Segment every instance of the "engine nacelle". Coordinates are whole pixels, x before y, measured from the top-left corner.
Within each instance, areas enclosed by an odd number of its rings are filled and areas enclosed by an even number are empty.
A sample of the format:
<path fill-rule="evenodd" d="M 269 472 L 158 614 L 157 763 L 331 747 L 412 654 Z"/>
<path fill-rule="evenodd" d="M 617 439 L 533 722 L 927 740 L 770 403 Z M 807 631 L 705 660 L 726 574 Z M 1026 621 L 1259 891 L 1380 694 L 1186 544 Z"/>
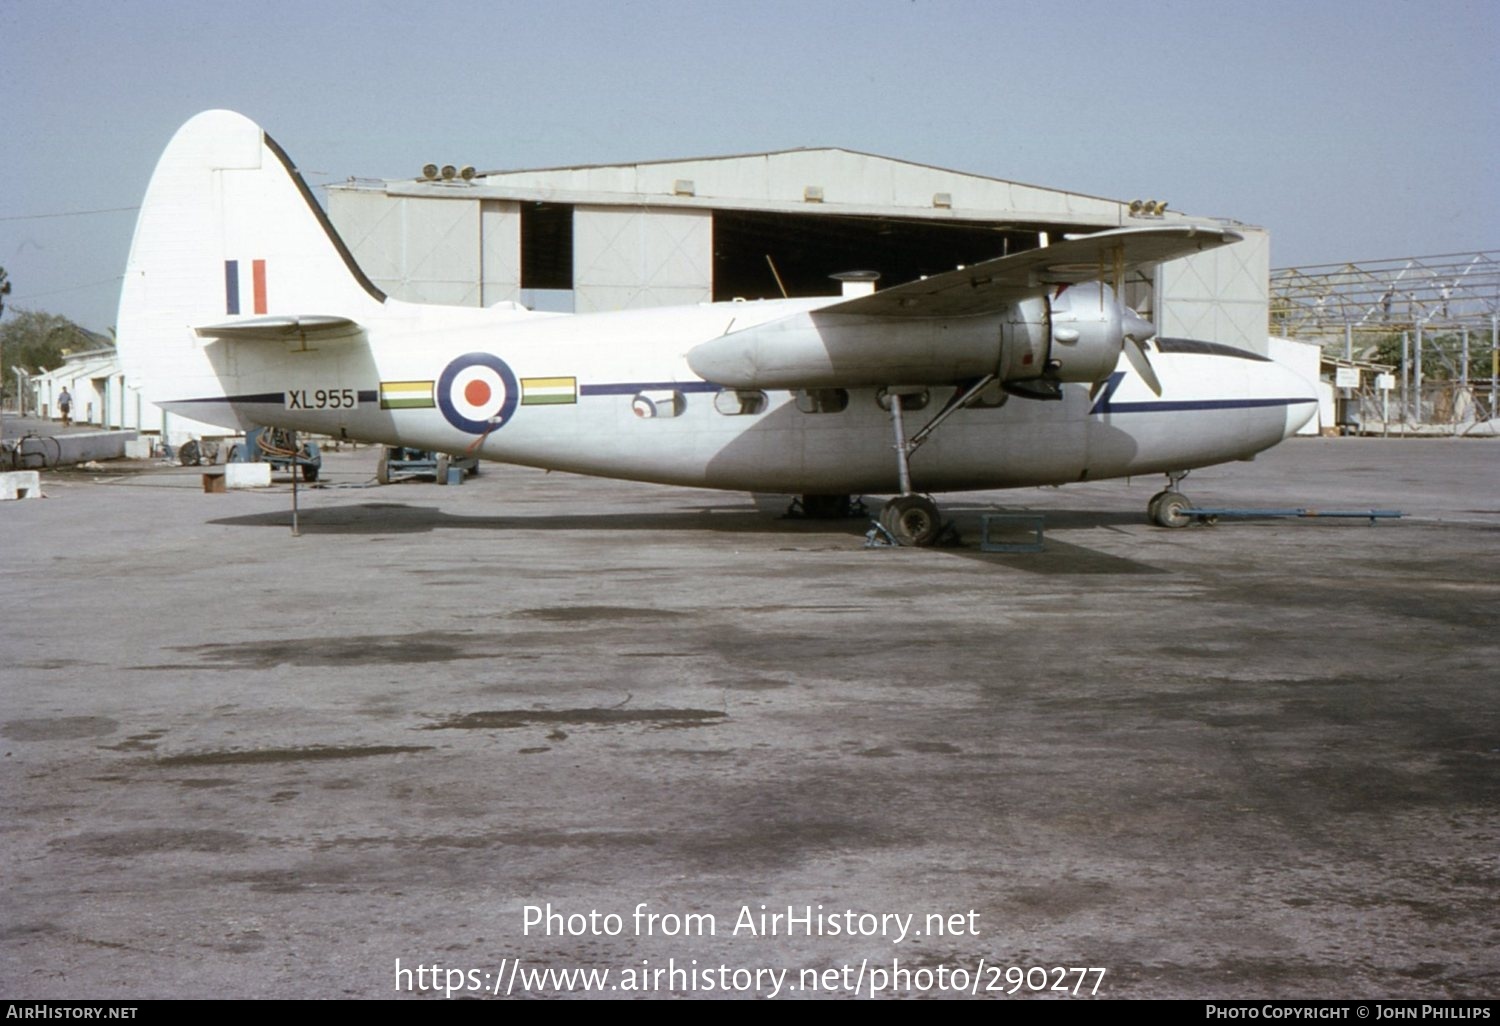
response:
<path fill-rule="evenodd" d="M 996 374 L 1002 383 L 1036 383 L 1018 392 L 1044 398 L 1058 398 L 1060 383 L 1104 381 L 1117 365 L 1126 334 L 1143 341 L 1153 333 L 1150 325 L 1115 300 L 1113 290 L 1096 282 L 1065 287 L 1051 296 L 1023 300 L 999 310 L 971 316 L 923 318 L 841 313 L 837 310 L 797 313 L 700 343 L 685 354 L 689 367 L 706 381 L 737 389 L 789 388 L 794 389 L 844 388 L 957 384 Z"/>
<path fill-rule="evenodd" d="M 1116 366 L 1127 335 L 1141 342 L 1155 334 L 1151 325 L 1117 299 L 1112 288 L 1096 281 L 1068 286 L 1048 297 L 1028 300 L 1010 307 L 1001 323 L 1002 343 L 1000 377 L 1003 383 L 1038 380 L 1091 383 L 1105 380 Z"/>

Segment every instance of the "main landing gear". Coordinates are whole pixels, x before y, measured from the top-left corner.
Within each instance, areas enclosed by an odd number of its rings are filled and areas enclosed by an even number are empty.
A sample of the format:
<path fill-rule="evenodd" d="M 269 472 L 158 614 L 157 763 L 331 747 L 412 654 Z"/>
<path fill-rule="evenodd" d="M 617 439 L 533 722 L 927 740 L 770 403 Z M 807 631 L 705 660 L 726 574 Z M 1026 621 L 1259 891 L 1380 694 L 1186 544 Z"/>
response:
<path fill-rule="evenodd" d="M 1192 504 L 1178 489 L 1179 482 L 1188 475 L 1189 471 L 1169 471 L 1167 488 L 1153 496 L 1148 503 L 1148 516 L 1151 521 L 1159 526 L 1167 528 L 1178 528 L 1186 526 L 1191 522 L 1192 518 L 1182 511 L 1192 508 Z"/>
<path fill-rule="evenodd" d="M 943 525 L 937 504 L 929 497 L 917 494 L 903 494 L 888 501 L 880 512 L 879 523 L 900 546 L 930 546 L 936 542 L 942 530 Z"/>
<path fill-rule="evenodd" d="M 931 546 L 937 544 L 946 531 L 937 503 L 928 496 L 913 492 L 909 457 L 949 416 L 970 406 L 995 379 L 996 375 L 987 375 L 960 392 L 927 424 L 908 440 L 905 431 L 902 397 L 913 396 L 919 409 L 925 404 L 926 388 L 890 388 L 885 390 L 880 401 L 889 411 L 892 420 L 900 493 L 885 504 L 879 516 L 879 526 L 898 544 L 904 546 Z"/>

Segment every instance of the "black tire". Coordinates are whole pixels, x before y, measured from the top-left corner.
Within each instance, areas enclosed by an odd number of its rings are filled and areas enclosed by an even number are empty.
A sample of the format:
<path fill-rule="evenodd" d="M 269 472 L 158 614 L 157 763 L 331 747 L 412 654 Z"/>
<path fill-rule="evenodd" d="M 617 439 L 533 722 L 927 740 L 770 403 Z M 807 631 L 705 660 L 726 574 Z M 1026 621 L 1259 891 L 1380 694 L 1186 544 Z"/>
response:
<path fill-rule="evenodd" d="M 903 495 L 888 501 L 880 513 L 880 523 L 901 546 L 932 546 L 942 531 L 942 522 L 936 502 L 925 496 L 917 495 Z"/>
<path fill-rule="evenodd" d="M 1153 519 L 1159 526 L 1166 528 L 1180 528 L 1189 525 L 1193 518 L 1182 511 L 1191 508 L 1191 502 L 1179 492 L 1167 492 L 1161 497 L 1161 501 L 1157 503 Z"/>
<path fill-rule="evenodd" d="M 376 473 L 376 479 L 379 484 L 386 485 L 390 483 L 390 450 L 387 448 L 383 448 L 377 464 Z"/>
<path fill-rule="evenodd" d="M 1169 489 L 1158 492 L 1148 502 L 1147 512 L 1149 521 L 1153 523 L 1158 523 L 1158 510 L 1162 501 L 1175 493 Z"/>
<path fill-rule="evenodd" d="M 319 475 L 319 466 L 311 464 L 301 464 L 301 471 L 303 482 L 311 483 L 316 481 Z"/>

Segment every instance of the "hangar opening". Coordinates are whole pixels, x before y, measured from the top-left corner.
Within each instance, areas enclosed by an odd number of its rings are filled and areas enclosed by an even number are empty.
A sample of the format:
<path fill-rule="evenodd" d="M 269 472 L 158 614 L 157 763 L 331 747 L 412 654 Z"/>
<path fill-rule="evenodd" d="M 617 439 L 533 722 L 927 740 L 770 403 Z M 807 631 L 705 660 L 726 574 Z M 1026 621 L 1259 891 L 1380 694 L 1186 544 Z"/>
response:
<path fill-rule="evenodd" d="M 878 270 L 882 288 L 1037 246 L 1039 233 L 979 222 L 961 221 L 914 221 L 909 219 L 741 210 L 715 210 L 713 217 L 713 300 L 780 298 L 783 286 L 788 297 L 821 297 L 838 291 L 830 275 L 855 270 Z"/>
<path fill-rule="evenodd" d="M 519 278 L 520 288 L 527 290 L 571 290 L 574 286 L 573 206 L 569 204 L 540 202 L 519 204 L 521 261 Z"/>

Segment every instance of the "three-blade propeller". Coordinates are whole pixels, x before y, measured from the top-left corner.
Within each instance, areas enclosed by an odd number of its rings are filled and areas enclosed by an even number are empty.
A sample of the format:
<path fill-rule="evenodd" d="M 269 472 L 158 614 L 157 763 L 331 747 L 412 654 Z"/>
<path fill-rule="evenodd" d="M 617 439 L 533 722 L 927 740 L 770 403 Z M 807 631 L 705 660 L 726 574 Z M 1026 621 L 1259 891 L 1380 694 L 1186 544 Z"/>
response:
<path fill-rule="evenodd" d="M 1151 364 L 1143 344 L 1155 336 L 1156 332 L 1155 326 L 1129 307 L 1124 307 L 1122 321 L 1124 327 L 1123 336 L 1123 350 L 1132 367 L 1154 394 L 1160 397 L 1162 393 L 1162 386 Z"/>

